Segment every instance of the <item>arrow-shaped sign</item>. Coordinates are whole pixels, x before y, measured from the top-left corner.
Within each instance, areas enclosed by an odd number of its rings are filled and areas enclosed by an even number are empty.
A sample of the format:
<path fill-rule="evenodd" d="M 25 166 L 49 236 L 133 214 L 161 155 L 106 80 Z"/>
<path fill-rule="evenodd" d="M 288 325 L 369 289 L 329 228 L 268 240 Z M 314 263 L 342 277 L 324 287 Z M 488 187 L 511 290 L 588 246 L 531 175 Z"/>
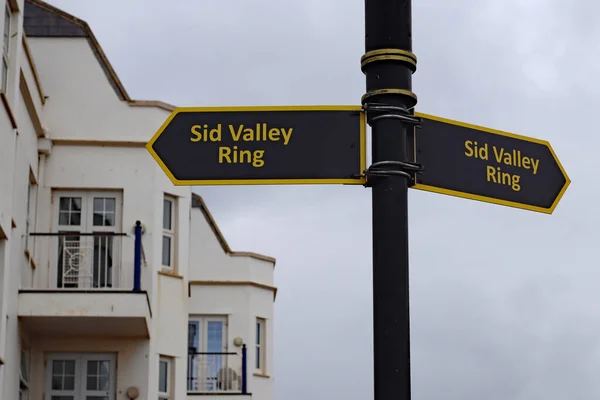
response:
<path fill-rule="evenodd" d="M 422 119 L 421 127 L 416 129 L 414 137 L 414 155 L 416 162 L 423 165 L 425 170 L 422 174 L 417 175 L 413 188 L 428 191 L 551 214 L 569 185 L 570 181 L 549 142 L 420 113 L 414 113 Z"/>
<path fill-rule="evenodd" d="M 360 106 L 278 106 L 272 107 L 234 107 L 176 108 L 147 144 L 146 148 L 175 185 L 240 185 L 263 184 L 365 184 L 361 174 L 366 167 L 366 129 L 365 114 Z"/>

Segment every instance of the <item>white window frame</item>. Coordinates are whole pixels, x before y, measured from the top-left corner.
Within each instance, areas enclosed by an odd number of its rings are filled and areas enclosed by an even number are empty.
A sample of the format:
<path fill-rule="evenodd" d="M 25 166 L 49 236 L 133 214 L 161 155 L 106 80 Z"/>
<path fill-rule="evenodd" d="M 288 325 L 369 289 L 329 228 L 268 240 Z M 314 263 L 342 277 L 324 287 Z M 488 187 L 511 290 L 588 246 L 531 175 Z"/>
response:
<path fill-rule="evenodd" d="M 121 191 L 117 190 L 91 190 L 83 189 L 81 190 L 54 190 L 52 194 L 52 211 L 53 213 L 52 232 L 81 232 L 85 233 L 100 232 L 111 232 L 118 233 L 122 232 L 122 215 L 123 195 Z M 93 226 L 94 213 L 93 202 L 94 198 L 115 198 L 115 218 L 113 226 Z M 80 225 L 60 225 L 60 197 L 72 197 L 81 198 L 81 216 Z M 121 266 L 122 268 L 121 239 L 115 237 L 113 251 L 113 256 L 116 261 L 116 266 L 113 266 L 112 275 L 112 288 L 118 288 L 123 280 Z M 58 236 L 52 242 L 51 265 L 52 287 L 56 289 L 57 283 L 58 265 L 56 261 L 58 258 Z M 84 267 L 91 271 L 93 257 L 87 259 Z M 93 241 L 93 237 L 81 237 L 82 243 L 89 244 Z"/>
<path fill-rule="evenodd" d="M 173 387 L 172 383 L 174 374 L 173 373 L 173 359 L 170 357 L 160 356 L 159 360 L 158 379 L 158 400 L 171 400 L 173 397 Z M 167 367 L 166 388 L 165 392 L 160 392 L 160 383 L 161 379 L 160 372 L 160 363 L 165 363 Z"/>
<path fill-rule="evenodd" d="M 102 360 L 109 360 L 111 365 L 108 395 L 109 400 L 116 400 L 116 367 L 117 357 L 115 353 L 49 353 L 45 356 L 47 361 L 45 375 L 46 373 L 45 392 L 48 399 L 52 392 L 51 388 L 52 376 L 52 361 L 57 360 L 73 360 L 76 362 L 75 367 L 75 387 L 74 394 L 75 398 L 84 398 L 85 395 L 92 396 L 105 395 L 84 390 L 87 376 L 87 361 Z M 67 396 L 72 394 L 66 394 Z"/>
<path fill-rule="evenodd" d="M 194 323 L 197 327 L 195 344 L 196 352 L 192 359 L 188 361 L 188 369 L 186 373 L 189 377 L 190 367 L 194 370 L 193 374 L 200 379 L 193 385 L 188 384 L 188 391 L 213 392 L 216 382 L 212 380 L 202 380 L 210 378 L 207 374 L 211 374 L 210 369 L 203 365 L 204 360 L 210 359 L 217 360 L 221 360 L 221 366 L 225 368 L 229 366 L 229 356 L 225 355 L 198 355 L 197 353 L 208 353 L 208 324 L 211 322 L 220 322 L 223 328 L 222 333 L 221 349 L 219 349 L 218 353 L 227 353 L 229 348 L 228 343 L 228 325 L 229 315 L 205 315 L 189 315 L 188 322 L 188 352 L 189 350 L 189 325 Z"/>
<path fill-rule="evenodd" d="M 255 341 L 255 346 L 256 350 L 255 355 L 255 368 L 258 373 L 262 374 L 266 374 L 266 352 L 267 348 L 266 339 L 266 330 L 267 324 L 265 318 L 258 317 L 256 318 Z"/>
<path fill-rule="evenodd" d="M 220 352 L 228 352 L 228 315 L 189 315 L 188 326 L 190 322 L 196 323 L 198 328 L 197 333 L 198 344 L 197 342 L 197 352 L 208 352 L 208 340 L 207 336 L 208 330 L 208 322 L 221 322 L 223 327 L 222 336 L 222 348 Z"/>
<path fill-rule="evenodd" d="M 161 262 L 162 268 L 172 271 L 175 271 L 175 267 L 176 259 L 175 255 L 177 246 L 176 244 L 177 218 L 177 199 L 173 196 L 165 194 L 163 200 L 163 213 L 162 224 L 161 247 Z M 169 256 L 168 266 L 164 262 L 164 254 L 162 254 L 164 250 L 163 241 L 166 236 L 170 239 Z M 170 203 L 170 227 L 165 227 L 165 216 L 164 214 L 166 202 Z"/>
<path fill-rule="evenodd" d="M 9 61 L 10 39 L 11 26 L 12 14 L 8 0 L 5 6 L 5 11 L 3 27 L 3 42 L 2 63 L 1 90 L 6 93 L 7 91 Z"/>
<path fill-rule="evenodd" d="M 25 249 L 30 252 L 30 257 L 34 257 L 31 251 L 29 237 L 32 228 L 35 229 L 35 219 L 37 204 L 37 187 L 37 183 L 31 179 L 28 186 L 27 199 L 27 205 L 25 227 Z"/>

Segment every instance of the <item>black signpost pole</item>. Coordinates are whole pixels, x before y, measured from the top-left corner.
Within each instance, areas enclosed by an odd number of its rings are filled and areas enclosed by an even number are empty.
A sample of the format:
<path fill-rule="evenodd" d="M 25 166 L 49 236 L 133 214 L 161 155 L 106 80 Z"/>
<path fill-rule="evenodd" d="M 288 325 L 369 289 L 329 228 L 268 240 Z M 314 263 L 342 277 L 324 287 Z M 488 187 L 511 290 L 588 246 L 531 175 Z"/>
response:
<path fill-rule="evenodd" d="M 409 400 L 411 396 L 409 293 L 409 261 L 407 193 L 414 173 L 420 169 L 418 165 L 407 162 L 407 134 L 418 122 L 412 111 L 417 101 L 412 89 L 412 75 L 416 68 L 416 58 L 412 51 L 411 26 L 411 0 L 365 0 L 365 54 L 361 59 L 361 68 L 366 76 L 366 93 L 362 99 L 368 122 L 372 129 L 372 164 L 366 172 L 368 186 L 372 188 L 373 262 L 374 376 L 374 400 Z"/>

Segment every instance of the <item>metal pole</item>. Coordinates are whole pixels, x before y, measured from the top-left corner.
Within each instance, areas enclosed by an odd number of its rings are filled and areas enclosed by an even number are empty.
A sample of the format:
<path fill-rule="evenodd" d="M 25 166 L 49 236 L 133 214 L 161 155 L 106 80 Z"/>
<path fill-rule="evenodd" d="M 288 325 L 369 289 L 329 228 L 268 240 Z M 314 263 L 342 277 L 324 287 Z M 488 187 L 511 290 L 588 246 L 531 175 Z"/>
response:
<path fill-rule="evenodd" d="M 140 221 L 136 221 L 135 228 L 134 256 L 134 284 L 133 291 L 141 291 L 141 265 L 142 235 L 142 227 Z"/>
<path fill-rule="evenodd" d="M 412 89 L 412 75 L 416 68 L 416 57 L 412 52 L 411 25 L 411 0 L 365 0 L 365 54 L 361 60 L 361 68 L 366 76 L 366 93 L 361 100 L 367 113 L 367 120 L 372 129 L 372 164 L 366 173 L 368 186 L 372 187 L 373 267 L 374 390 L 374 400 L 411 400 L 409 289 L 409 259 L 407 194 L 413 174 L 421 168 L 409 162 L 407 151 L 407 135 L 419 122 L 411 113 L 417 101 Z"/>
<path fill-rule="evenodd" d="M 247 349 L 246 344 L 242 344 L 242 349 L 242 394 L 247 394 Z"/>

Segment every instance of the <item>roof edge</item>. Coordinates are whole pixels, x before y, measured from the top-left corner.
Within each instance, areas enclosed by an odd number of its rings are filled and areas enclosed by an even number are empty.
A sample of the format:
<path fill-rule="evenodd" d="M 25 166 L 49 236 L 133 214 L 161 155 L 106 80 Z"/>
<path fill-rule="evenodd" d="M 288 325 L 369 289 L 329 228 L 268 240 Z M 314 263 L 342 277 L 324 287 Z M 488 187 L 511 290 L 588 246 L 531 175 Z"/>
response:
<path fill-rule="evenodd" d="M 257 253 L 240 251 L 233 251 L 228 244 L 224 236 L 220 230 L 202 197 L 197 194 L 192 192 L 192 208 L 196 208 L 200 209 L 218 240 L 222 248 L 226 254 L 232 257 L 247 257 L 271 263 L 275 266 L 276 264 L 276 259 L 272 257 Z"/>
<path fill-rule="evenodd" d="M 101 62 L 105 68 L 105 70 L 113 81 L 115 87 L 118 92 L 120 98 L 125 101 L 131 101 L 130 97 L 109 61 L 101 46 L 100 45 L 87 22 L 72 15 L 41 0 L 25 0 L 58 15 L 59 16 L 81 27 L 84 31 L 89 41 Z"/>
<path fill-rule="evenodd" d="M 88 40 L 102 65 L 112 81 L 114 87 L 117 91 L 118 97 L 123 101 L 127 102 L 130 106 L 139 107 L 153 107 L 162 109 L 171 112 L 177 107 L 168 103 L 156 100 L 140 100 L 132 99 L 129 95 L 114 69 L 108 59 L 104 51 L 95 36 L 91 28 L 87 22 L 41 0 L 26 0 L 55 14 L 73 23 L 78 25 L 84 30 Z"/>
<path fill-rule="evenodd" d="M 175 110 L 176 106 L 162 101 L 156 100 L 129 100 L 129 105 L 133 107 L 154 107 L 162 109 L 171 112 Z"/>

